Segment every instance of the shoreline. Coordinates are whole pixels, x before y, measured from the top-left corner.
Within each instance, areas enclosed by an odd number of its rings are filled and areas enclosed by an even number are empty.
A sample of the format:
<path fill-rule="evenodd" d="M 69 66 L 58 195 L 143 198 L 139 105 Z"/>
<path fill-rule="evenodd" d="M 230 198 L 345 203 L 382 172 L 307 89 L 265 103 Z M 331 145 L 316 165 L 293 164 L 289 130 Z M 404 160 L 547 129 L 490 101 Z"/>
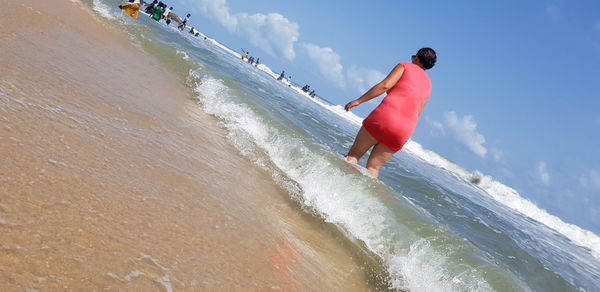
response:
<path fill-rule="evenodd" d="M 0 205 L 0 276 L 6 280 L 0 287 L 7 290 L 29 289 L 52 290 L 116 290 L 163 291 L 210 289 L 225 290 L 324 290 L 367 291 L 376 289 L 361 258 L 344 247 L 343 241 L 312 217 L 302 212 L 265 172 L 256 168 L 225 139 L 225 131 L 217 126 L 216 119 L 204 113 L 194 101 L 192 93 L 175 75 L 161 68 L 161 64 L 130 41 L 125 34 L 100 19 L 82 3 L 70 1 L 48 3 L 32 0 L 15 0 L 7 4 L 11 14 L 0 20 L 0 107 L 3 123 L 0 133 L 0 154 L 6 161 L 0 167 L 1 192 Z"/>

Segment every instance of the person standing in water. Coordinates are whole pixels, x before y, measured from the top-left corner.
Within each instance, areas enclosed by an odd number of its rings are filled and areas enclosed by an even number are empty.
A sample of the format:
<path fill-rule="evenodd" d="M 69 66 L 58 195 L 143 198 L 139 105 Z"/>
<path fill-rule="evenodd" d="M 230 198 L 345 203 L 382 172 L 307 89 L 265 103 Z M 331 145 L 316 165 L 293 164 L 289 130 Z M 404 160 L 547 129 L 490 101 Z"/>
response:
<path fill-rule="evenodd" d="M 431 82 L 425 71 L 432 68 L 437 60 L 436 52 L 430 48 L 422 48 L 412 57 L 412 62 L 402 62 L 393 69 L 384 80 L 374 86 L 359 98 L 351 101 L 345 105 L 346 112 L 360 104 L 376 97 L 386 92 L 388 94 L 377 108 L 375 108 L 363 122 L 353 144 L 346 157 L 349 162 L 357 164 L 360 159 L 368 150 L 372 148 L 366 167 L 374 178 L 378 177 L 381 166 L 391 158 L 393 154 L 400 150 L 411 136 L 415 128 L 419 117 L 428 100 L 431 90 Z"/>
<path fill-rule="evenodd" d="M 188 13 L 184 19 L 183 19 L 181 23 L 178 27 L 179 30 L 182 31 L 185 29 L 187 22 L 189 18 L 190 16 L 191 18 L 191 14 Z"/>
<path fill-rule="evenodd" d="M 173 7 L 169 7 L 171 8 L 166 8 L 164 11 L 162 15 L 162 19 L 168 20 L 169 14 L 173 9 Z M 166 5 L 164 6 L 166 7 Z"/>
<path fill-rule="evenodd" d="M 278 78 L 276 79 L 278 80 L 282 80 L 285 76 L 285 71 L 282 71 Z"/>
<path fill-rule="evenodd" d="M 163 12 L 164 12 L 164 5 L 162 2 L 158 2 L 160 3 L 155 7 L 153 14 L 152 13 L 151 18 L 157 21 L 159 21 Z"/>

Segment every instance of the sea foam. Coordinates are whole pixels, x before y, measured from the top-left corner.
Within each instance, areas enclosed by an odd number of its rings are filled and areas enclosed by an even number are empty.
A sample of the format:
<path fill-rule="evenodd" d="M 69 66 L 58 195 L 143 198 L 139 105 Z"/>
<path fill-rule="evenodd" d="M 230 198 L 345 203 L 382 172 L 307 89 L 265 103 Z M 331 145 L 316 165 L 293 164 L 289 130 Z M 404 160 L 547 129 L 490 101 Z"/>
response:
<path fill-rule="evenodd" d="M 341 227 L 352 237 L 359 239 L 370 251 L 379 256 L 391 275 L 390 285 L 395 288 L 416 291 L 440 291 L 463 290 L 491 291 L 490 287 L 475 268 L 463 268 L 458 274 L 456 270 L 457 265 L 448 263 L 447 255 L 431 247 L 427 239 L 421 238 L 407 228 L 396 222 L 392 213 L 373 192 L 371 188 L 373 180 L 366 176 L 349 173 L 313 148 L 300 138 L 290 136 L 278 129 L 268 126 L 268 122 L 245 105 L 232 102 L 230 90 L 221 80 L 206 76 L 194 76 L 201 80 L 196 88 L 198 100 L 202 105 L 204 111 L 219 118 L 223 127 L 228 128 L 228 137 L 241 152 L 255 161 L 258 166 L 265 167 L 272 171 L 274 179 L 285 188 L 304 205 L 317 213 L 327 221 Z M 268 160 L 276 167 L 265 166 L 265 161 L 258 152 L 265 152 Z"/>
<path fill-rule="evenodd" d="M 99 0 L 93 0 L 93 9 L 97 12 L 102 16 L 108 19 L 109 19 L 113 20 L 117 18 L 112 14 L 110 9 L 108 5 L 103 2 Z"/>
<path fill-rule="evenodd" d="M 492 177 L 476 172 L 471 172 L 451 162 L 434 152 L 424 148 L 418 143 L 410 140 L 405 147 L 406 150 L 422 160 L 436 167 L 443 169 L 447 171 L 457 178 L 471 184 L 475 176 L 479 179 L 475 186 L 481 193 L 490 197 L 508 207 L 530 218 L 535 220 L 560 233 L 571 240 L 575 244 L 588 249 L 594 257 L 600 259 L 600 237 L 594 233 L 563 221 L 559 218 L 542 209 L 530 201 L 520 196 L 517 191 L 497 181 Z"/>

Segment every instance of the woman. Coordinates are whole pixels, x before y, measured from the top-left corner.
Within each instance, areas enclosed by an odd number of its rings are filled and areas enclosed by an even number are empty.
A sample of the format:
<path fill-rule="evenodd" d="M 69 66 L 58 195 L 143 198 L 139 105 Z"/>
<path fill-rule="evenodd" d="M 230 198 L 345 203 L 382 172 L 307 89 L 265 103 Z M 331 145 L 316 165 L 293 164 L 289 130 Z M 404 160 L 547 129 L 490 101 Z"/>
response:
<path fill-rule="evenodd" d="M 421 48 L 412 58 L 412 62 L 402 62 L 395 67 L 384 80 L 374 86 L 358 99 L 349 102 L 345 107 L 346 111 L 362 103 L 372 99 L 386 92 L 388 93 L 381 103 L 364 121 L 346 158 L 349 162 L 357 163 L 360 159 L 369 149 L 373 148 L 369 157 L 366 167 L 374 178 L 378 177 L 379 170 L 384 163 L 392 157 L 395 152 L 399 151 L 408 140 L 412 134 L 422 111 L 429 97 L 431 90 L 431 82 L 425 71 L 433 67 L 437 59 L 435 51 L 430 48 Z"/>

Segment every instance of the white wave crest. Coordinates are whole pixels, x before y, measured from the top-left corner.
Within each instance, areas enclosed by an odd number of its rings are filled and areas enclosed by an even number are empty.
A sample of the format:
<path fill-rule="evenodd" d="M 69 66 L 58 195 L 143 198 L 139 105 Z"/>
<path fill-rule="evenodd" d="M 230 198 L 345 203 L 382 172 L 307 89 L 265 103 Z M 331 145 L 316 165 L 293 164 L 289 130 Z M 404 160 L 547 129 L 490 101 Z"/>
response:
<path fill-rule="evenodd" d="M 111 13 L 109 6 L 100 0 L 93 0 L 93 7 L 94 11 L 98 12 L 100 15 L 108 19 L 109 19 L 113 20 L 117 18 Z"/>
<path fill-rule="evenodd" d="M 191 60 L 191 59 L 188 54 L 185 51 L 179 50 L 177 48 L 176 52 L 177 54 L 182 56 L 183 59 L 188 61 Z"/>
<path fill-rule="evenodd" d="M 432 165 L 445 170 L 451 173 L 456 177 L 466 182 L 471 182 L 475 176 L 478 182 L 476 186 L 486 195 L 516 211 L 543 224 L 552 229 L 562 234 L 576 244 L 589 250 L 594 257 L 600 259 L 600 237 L 594 233 L 563 221 L 559 218 L 542 209 L 530 201 L 520 196 L 517 191 L 497 181 L 491 176 L 484 175 L 478 172 L 471 172 L 451 162 L 434 152 L 423 148 L 419 143 L 410 140 L 404 148 L 421 159 Z"/>
<path fill-rule="evenodd" d="M 306 206 L 317 212 L 328 222 L 333 223 L 341 227 L 352 236 L 362 241 L 369 250 L 380 257 L 391 275 L 390 285 L 394 288 L 415 291 L 491 291 L 490 286 L 476 269 L 463 269 L 456 274 L 455 264 L 450 268 L 446 255 L 437 251 L 429 245 L 426 239 L 420 238 L 407 228 L 395 221 L 394 216 L 391 212 L 369 188 L 371 179 L 366 176 L 349 174 L 317 151 L 312 149 L 300 138 L 289 136 L 274 127 L 269 127 L 267 121 L 246 106 L 232 101 L 230 90 L 222 81 L 209 77 L 204 77 L 196 89 L 198 100 L 202 105 L 204 111 L 219 118 L 223 126 L 228 129 L 228 137 L 241 152 L 255 161 L 258 166 L 264 166 L 264 162 L 251 150 L 259 148 L 277 168 L 284 172 L 286 177 L 294 181 L 297 187 L 285 183 L 277 174 L 273 175 L 275 180 L 293 194 L 297 194 L 300 201 Z M 402 234 L 401 239 L 390 235 L 390 230 L 394 230 Z"/>

